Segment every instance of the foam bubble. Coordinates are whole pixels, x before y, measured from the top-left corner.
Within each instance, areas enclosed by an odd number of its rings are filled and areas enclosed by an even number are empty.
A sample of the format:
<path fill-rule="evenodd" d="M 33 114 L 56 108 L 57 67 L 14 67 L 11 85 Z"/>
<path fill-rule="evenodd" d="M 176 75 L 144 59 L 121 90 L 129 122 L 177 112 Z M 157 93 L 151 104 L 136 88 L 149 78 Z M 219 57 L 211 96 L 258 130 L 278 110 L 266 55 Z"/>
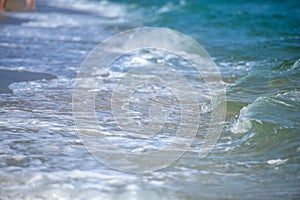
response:
<path fill-rule="evenodd" d="M 251 129 L 252 127 L 251 121 L 247 118 L 247 113 L 249 109 L 248 106 L 243 108 L 242 109 L 238 118 L 234 123 L 230 130 L 233 133 L 238 134 L 245 133 Z"/>
<path fill-rule="evenodd" d="M 273 159 L 269 160 L 266 162 L 270 165 L 279 165 L 283 164 L 289 160 L 287 159 Z"/>

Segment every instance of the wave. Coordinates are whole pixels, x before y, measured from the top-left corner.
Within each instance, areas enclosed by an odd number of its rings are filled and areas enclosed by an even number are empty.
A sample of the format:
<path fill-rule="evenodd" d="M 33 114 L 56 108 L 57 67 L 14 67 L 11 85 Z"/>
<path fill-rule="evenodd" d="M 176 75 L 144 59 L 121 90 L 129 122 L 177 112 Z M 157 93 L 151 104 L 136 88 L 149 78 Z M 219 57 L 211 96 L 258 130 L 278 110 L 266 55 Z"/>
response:
<path fill-rule="evenodd" d="M 245 133 L 249 131 L 253 128 L 252 125 L 255 121 L 257 126 L 264 123 L 272 125 L 279 128 L 300 128 L 299 120 L 300 106 L 300 91 L 295 91 L 293 92 L 288 92 L 281 94 L 276 94 L 275 96 L 265 97 L 260 97 L 256 99 L 253 103 L 245 107 L 243 107 L 238 118 L 233 125 L 231 129 L 232 133 Z"/>
<path fill-rule="evenodd" d="M 298 156 L 300 150 L 298 142 L 300 139 L 299 130 L 300 132 L 300 91 L 296 91 L 281 93 L 275 95 L 266 97 L 259 97 L 252 103 L 242 108 L 239 116 L 232 125 L 230 131 L 234 134 L 238 134 L 235 149 L 241 151 L 252 152 L 256 154 L 265 156 L 269 159 L 289 159 L 289 162 L 299 162 L 300 157 Z"/>

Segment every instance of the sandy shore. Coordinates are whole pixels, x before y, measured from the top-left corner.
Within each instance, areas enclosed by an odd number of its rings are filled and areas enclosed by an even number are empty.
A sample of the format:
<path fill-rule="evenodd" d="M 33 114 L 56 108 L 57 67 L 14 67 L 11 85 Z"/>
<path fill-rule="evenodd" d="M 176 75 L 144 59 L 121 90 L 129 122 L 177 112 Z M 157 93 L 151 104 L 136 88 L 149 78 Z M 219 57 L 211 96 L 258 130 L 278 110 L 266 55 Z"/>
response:
<path fill-rule="evenodd" d="M 44 79 L 53 79 L 57 77 L 51 74 L 34 72 L 12 70 L 0 69 L 0 94 L 3 93 L 10 93 L 12 92 L 8 87 L 11 83 L 18 82 L 30 81 Z M 24 19 L 20 19 L 6 14 L 6 13 L 15 12 L 24 12 L 25 10 L 25 0 L 8 0 L 6 6 L 8 10 L 7 12 L 0 13 L 0 26 L 1 28 L 1 24 L 20 24 L 27 21 Z M 85 14 L 85 12 L 61 8 L 58 8 L 43 4 L 43 2 L 37 2 L 39 6 L 35 12 L 43 13 L 56 12 L 70 13 L 79 14 Z M 7 68 L 5 64 L 0 66 L 0 67 Z"/>
<path fill-rule="evenodd" d="M 18 82 L 30 81 L 37 80 L 45 79 L 48 80 L 56 78 L 56 76 L 50 74 L 44 73 L 31 72 L 27 71 L 22 71 L 6 70 L 0 69 L 0 93 L 10 93 L 12 92 L 8 87 L 11 83 Z"/>
<path fill-rule="evenodd" d="M 3 93 L 10 93 L 12 92 L 8 87 L 11 83 L 18 82 L 30 81 L 43 79 L 47 79 L 47 80 L 56 78 L 56 76 L 50 74 L 44 73 L 31 72 L 27 71 L 22 71 L 8 70 L 0 69 L 0 94 Z M 7 3 L 6 8 L 7 6 L 7 12 L 23 12 L 25 8 L 25 1 L 17 0 L 8 0 Z M 5 15 L 0 13 L 0 24 L 1 22 L 8 23 L 14 23 L 18 22 L 18 20 L 10 17 L 5 16 Z"/>

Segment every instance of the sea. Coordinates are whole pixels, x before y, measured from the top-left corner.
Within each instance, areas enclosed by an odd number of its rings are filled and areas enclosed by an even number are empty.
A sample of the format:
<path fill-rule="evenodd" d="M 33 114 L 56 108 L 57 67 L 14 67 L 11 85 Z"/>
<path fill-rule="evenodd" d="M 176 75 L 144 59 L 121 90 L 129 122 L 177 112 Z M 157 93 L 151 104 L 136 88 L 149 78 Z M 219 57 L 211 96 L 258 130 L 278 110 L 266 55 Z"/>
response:
<path fill-rule="evenodd" d="M 87 0 L 37 0 L 37 9 L 33 12 L 12 12 L 0 13 L 7 18 L 0 23 L 0 69 L 48 73 L 56 76 L 56 79 L 11 83 L 8 88 L 13 92 L 0 94 L 0 200 L 21 199 L 111 200 L 126 199 L 130 200 L 233 199 L 300 199 L 300 2 L 296 0 L 174 0 L 111 0 L 107 1 Z M 103 77 L 106 79 L 96 89 L 95 106 L 101 134 L 108 138 L 114 144 L 127 151 L 141 154 L 160 150 L 171 143 L 175 133 L 182 125 L 180 107 L 171 91 L 160 85 L 148 85 L 132 94 L 133 100 L 128 108 L 133 110 L 130 116 L 138 123 L 147 125 L 149 121 L 147 106 L 154 102 L 163 104 L 165 108 L 170 110 L 166 122 L 167 126 L 153 137 L 142 138 L 120 131 L 111 112 L 110 91 L 114 89 L 113 83 L 119 78 L 126 75 L 133 68 L 141 66 L 146 62 L 168 64 L 185 77 L 194 86 L 200 88 L 199 126 L 195 128 L 194 124 L 186 124 L 197 133 L 192 143 L 178 159 L 168 165 L 156 170 L 147 171 L 140 173 L 125 172 L 109 166 L 91 154 L 75 124 L 72 95 L 77 76 L 85 59 L 93 49 L 103 41 L 120 32 L 144 27 L 167 28 L 186 35 L 201 44 L 217 67 L 226 89 L 226 118 L 220 125 L 221 131 L 217 141 L 209 153 L 203 157 L 199 157 L 199 151 L 208 132 L 213 106 L 202 77 L 174 55 L 161 54 L 153 50 L 138 52 L 119 58 Z M 162 156 L 152 160 L 156 162 L 164 161 L 166 157 Z M 144 131 L 137 125 L 136 132 Z"/>

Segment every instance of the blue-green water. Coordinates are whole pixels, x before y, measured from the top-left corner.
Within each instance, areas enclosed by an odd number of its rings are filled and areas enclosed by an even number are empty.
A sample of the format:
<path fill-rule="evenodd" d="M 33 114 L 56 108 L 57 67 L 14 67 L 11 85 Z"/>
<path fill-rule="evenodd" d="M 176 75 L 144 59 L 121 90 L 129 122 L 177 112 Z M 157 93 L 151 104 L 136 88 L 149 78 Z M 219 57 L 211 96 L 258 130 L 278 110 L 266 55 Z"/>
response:
<path fill-rule="evenodd" d="M 59 79 L 48 81 L 44 80 L 12 84 L 10 87 L 15 93 L 0 94 L 0 199 L 300 199 L 300 34 L 300 1 L 258 1 L 210 1 L 206 0 L 156 1 L 137 0 L 121 1 L 93 1 L 57 0 L 49 2 L 38 2 L 37 11 L 33 13 L 6 13 L 12 20 L 0 24 L 0 67 L 6 69 L 22 69 L 55 74 Z M 102 40 L 115 33 L 132 28 L 146 26 L 167 27 L 181 32 L 190 36 L 204 46 L 219 68 L 226 86 L 227 107 L 225 127 L 213 151 L 206 158 L 198 159 L 202 132 L 206 131 L 206 126 L 201 127 L 195 142 L 180 159 L 167 168 L 154 172 L 136 175 L 119 172 L 106 167 L 93 158 L 86 150 L 77 134 L 72 115 L 72 89 L 75 76 L 85 56 Z M 106 91 L 111 87 L 109 81 L 100 91 L 97 98 L 102 99 L 98 115 L 103 120 L 101 124 L 106 131 L 113 133 L 115 126 L 110 115 L 105 112 L 109 107 Z M 120 135 L 109 135 L 118 143 L 145 150 L 150 146 L 139 147 L 139 140 L 132 140 Z M 143 59 L 166 63 L 171 62 L 169 57 L 139 54 Z M 128 59 L 111 73 L 124 73 L 126 67 L 135 65 L 136 61 Z M 203 109 L 204 122 L 209 121 L 210 110 Z M 201 80 L 194 78 L 194 72 L 190 72 L 189 77 L 195 82 L 201 84 Z M 161 147 L 159 142 L 151 144 L 153 149 Z"/>

